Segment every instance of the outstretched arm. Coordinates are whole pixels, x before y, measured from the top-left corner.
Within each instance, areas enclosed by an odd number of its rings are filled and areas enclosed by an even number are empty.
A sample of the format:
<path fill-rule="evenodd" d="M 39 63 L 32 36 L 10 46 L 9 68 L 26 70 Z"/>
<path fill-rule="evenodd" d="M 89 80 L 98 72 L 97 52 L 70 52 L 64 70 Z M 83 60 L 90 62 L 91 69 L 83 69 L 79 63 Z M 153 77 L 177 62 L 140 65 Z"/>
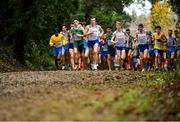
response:
<path fill-rule="evenodd" d="M 101 34 L 100 32 L 100 37 L 103 37 L 104 33 L 104 31 L 102 27 L 100 25 L 100 29 L 99 27 Z"/>

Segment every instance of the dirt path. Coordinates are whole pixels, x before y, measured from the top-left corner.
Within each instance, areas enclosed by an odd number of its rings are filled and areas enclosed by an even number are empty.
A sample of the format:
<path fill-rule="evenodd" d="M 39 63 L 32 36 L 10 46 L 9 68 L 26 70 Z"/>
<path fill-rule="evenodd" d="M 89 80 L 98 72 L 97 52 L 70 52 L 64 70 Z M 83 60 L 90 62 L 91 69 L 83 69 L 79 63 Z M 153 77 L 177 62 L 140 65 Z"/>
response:
<path fill-rule="evenodd" d="M 129 72 L 128 71 L 120 72 L 112 71 L 114 72 L 102 71 L 94 72 L 88 71 L 82 72 L 51 71 L 47 72 L 22 72 L 0 73 L 0 120 L 163 120 L 167 119 L 172 120 L 176 120 L 180 118 L 180 114 L 177 107 L 180 103 L 178 96 L 173 97 L 178 99 L 172 99 L 172 95 L 167 97 L 163 90 L 163 86 L 169 83 L 168 81 L 172 80 L 170 75 L 167 78 L 167 73 L 151 73 Z M 166 101 L 161 101 L 166 98 Z M 159 94 L 162 97 L 158 97 Z"/>

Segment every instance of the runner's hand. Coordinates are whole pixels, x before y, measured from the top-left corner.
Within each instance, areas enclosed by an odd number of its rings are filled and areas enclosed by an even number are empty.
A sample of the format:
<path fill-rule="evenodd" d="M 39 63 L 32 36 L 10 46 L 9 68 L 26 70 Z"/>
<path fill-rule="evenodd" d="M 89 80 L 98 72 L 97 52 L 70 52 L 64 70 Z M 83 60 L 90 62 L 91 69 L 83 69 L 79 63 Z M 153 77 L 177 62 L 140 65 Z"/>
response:
<path fill-rule="evenodd" d="M 85 35 L 93 35 L 93 32 L 89 32 Z"/>
<path fill-rule="evenodd" d="M 53 41 L 53 44 L 56 45 L 60 42 L 58 41 Z"/>
<path fill-rule="evenodd" d="M 85 35 L 77 34 L 76 35 L 76 36 L 81 37 L 83 37 Z"/>
<path fill-rule="evenodd" d="M 116 41 L 111 40 L 112 43 L 115 44 L 118 42 Z"/>

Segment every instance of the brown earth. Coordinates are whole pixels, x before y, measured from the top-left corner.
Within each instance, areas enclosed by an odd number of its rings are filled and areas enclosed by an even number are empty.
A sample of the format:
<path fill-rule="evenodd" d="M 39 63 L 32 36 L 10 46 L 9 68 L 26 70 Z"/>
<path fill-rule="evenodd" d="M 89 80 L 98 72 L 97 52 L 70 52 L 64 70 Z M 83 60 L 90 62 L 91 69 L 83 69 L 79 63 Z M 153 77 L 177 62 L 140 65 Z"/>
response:
<path fill-rule="evenodd" d="M 123 71 L 122 72 L 116 71 L 108 72 L 110 71 L 100 71 L 96 72 L 90 71 L 79 72 L 63 71 L 38 71 L 34 72 L 28 71 L 26 72 L 20 72 L 0 73 L 0 120 L 179 120 L 180 116 L 180 103 L 179 99 L 180 97 L 180 86 L 178 81 L 173 81 L 173 79 L 165 73 L 164 74 L 158 73 L 147 73 Z M 170 80 L 173 82 L 168 82 Z"/>

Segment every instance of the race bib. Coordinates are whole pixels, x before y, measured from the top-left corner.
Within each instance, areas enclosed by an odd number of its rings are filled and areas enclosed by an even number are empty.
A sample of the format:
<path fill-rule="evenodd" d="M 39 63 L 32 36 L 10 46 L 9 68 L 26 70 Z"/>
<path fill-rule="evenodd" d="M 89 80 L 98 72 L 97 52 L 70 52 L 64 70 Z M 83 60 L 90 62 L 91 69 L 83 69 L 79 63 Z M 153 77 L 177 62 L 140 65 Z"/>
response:
<path fill-rule="evenodd" d="M 116 38 L 117 44 L 116 42 L 117 46 L 124 46 L 125 44 L 125 34 L 123 33 L 118 33 L 116 34 Z"/>
<path fill-rule="evenodd" d="M 89 30 L 89 31 L 91 34 L 89 36 L 89 40 L 95 40 L 99 38 L 99 36 L 100 32 L 99 32 L 98 28 L 91 27 Z"/>
<path fill-rule="evenodd" d="M 156 45 L 158 46 L 162 46 L 162 41 L 159 39 L 156 40 Z"/>
<path fill-rule="evenodd" d="M 138 34 L 138 40 L 139 44 L 146 44 L 147 43 L 146 34 Z"/>
<path fill-rule="evenodd" d="M 103 51 L 108 51 L 108 49 L 107 45 L 103 45 L 102 48 Z"/>
<path fill-rule="evenodd" d="M 169 37 L 167 41 L 167 46 L 169 47 L 173 47 L 174 45 L 174 38 L 170 37 L 172 38 Z"/>

